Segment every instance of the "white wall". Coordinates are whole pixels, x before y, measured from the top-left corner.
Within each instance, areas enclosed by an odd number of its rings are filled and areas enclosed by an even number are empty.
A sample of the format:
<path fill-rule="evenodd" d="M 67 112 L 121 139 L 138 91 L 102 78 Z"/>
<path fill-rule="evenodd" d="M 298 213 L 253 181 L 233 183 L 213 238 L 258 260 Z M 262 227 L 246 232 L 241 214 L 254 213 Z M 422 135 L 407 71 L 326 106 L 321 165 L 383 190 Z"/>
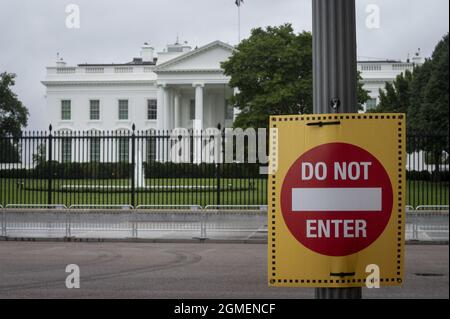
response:
<path fill-rule="evenodd" d="M 47 100 L 49 120 L 55 131 L 60 129 L 81 130 L 92 130 L 90 129 L 109 130 L 123 128 L 130 128 L 134 122 L 137 130 L 144 130 L 156 128 L 156 121 L 151 121 L 147 120 L 147 99 L 157 99 L 157 88 L 154 86 L 128 86 L 75 86 L 49 88 L 47 94 Z M 126 98 L 129 102 L 129 120 L 125 121 L 118 120 L 118 101 Z M 90 120 L 90 100 L 100 100 L 100 121 L 94 121 Z M 71 121 L 66 121 L 61 120 L 61 100 L 71 100 Z"/>

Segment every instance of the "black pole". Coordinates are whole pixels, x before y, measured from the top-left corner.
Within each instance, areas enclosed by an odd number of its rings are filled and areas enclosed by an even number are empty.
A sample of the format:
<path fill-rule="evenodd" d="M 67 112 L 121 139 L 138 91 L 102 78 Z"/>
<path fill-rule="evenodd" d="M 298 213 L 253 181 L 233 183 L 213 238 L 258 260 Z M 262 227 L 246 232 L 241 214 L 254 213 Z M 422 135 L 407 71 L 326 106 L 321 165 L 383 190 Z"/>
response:
<path fill-rule="evenodd" d="M 313 0 L 313 58 L 314 114 L 339 113 L 358 113 L 357 94 L 357 68 L 355 0 Z M 317 288 L 315 292 L 316 299 L 362 299 L 362 288 Z"/>
<path fill-rule="evenodd" d="M 52 125 L 49 125 L 48 146 L 48 160 L 47 171 L 48 177 L 47 175 L 48 181 L 48 197 L 47 201 L 48 205 L 52 205 L 52 181 L 53 175 L 52 166 L 53 140 L 52 129 Z"/>
<path fill-rule="evenodd" d="M 131 183 L 131 206 L 135 208 L 135 191 L 136 173 L 136 143 L 135 124 L 133 124 L 132 127 L 132 163 L 131 168 L 132 166 Z"/>

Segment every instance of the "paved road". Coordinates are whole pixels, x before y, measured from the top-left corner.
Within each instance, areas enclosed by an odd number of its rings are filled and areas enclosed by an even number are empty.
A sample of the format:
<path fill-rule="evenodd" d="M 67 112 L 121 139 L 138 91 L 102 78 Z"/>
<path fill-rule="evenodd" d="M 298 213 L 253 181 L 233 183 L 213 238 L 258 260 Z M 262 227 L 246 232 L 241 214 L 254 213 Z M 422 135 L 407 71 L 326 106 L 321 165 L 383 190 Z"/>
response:
<path fill-rule="evenodd" d="M 313 298 L 315 292 L 311 289 L 275 289 L 266 287 L 266 245 L 222 244 L 166 244 L 112 243 L 64 243 L 0 242 L 0 298 L 191 298 Z M 378 290 L 364 290 L 364 298 L 449 298 L 449 246 L 407 246 L 406 255 L 406 282 L 404 288 L 385 288 Z M 69 290 L 65 288 L 65 269 L 68 264 L 78 264 L 81 269 L 81 288 L 77 290 Z M 416 276 L 420 273 L 439 276 Z"/>

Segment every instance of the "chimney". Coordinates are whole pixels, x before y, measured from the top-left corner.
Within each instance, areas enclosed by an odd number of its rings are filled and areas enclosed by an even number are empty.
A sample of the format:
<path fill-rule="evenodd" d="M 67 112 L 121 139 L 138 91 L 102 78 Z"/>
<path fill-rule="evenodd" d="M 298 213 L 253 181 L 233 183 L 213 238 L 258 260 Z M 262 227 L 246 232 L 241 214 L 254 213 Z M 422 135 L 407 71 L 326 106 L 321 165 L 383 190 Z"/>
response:
<path fill-rule="evenodd" d="M 141 57 L 143 62 L 153 62 L 154 60 L 154 48 L 152 47 L 147 43 L 146 43 L 142 46 L 141 53 Z"/>
<path fill-rule="evenodd" d="M 192 48 L 188 43 L 189 42 L 185 41 L 183 46 L 182 47 L 182 52 L 189 52 L 193 49 Z"/>
<path fill-rule="evenodd" d="M 56 65 L 58 67 L 64 67 L 66 66 L 66 62 L 62 59 L 64 58 L 60 58 L 60 54 L 58 53 L 57 52 L 57 56 Z"/>
<path fill-rule="evenodd" d="M 421 49 L 419 48 L 417 52 L 412 59 L 412 62 L 416 65 L 422 65 L 423 63 L 423 59 L 421 55 Z"/>

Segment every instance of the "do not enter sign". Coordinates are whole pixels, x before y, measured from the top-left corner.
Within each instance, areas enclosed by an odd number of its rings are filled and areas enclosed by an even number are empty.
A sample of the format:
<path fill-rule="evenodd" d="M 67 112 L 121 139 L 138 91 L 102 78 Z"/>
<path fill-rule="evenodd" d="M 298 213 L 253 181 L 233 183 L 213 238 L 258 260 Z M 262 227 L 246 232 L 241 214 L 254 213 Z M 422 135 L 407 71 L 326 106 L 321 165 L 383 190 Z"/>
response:
<path fill-rule="evenodd" d="M 268 278 L 270 286 L 289 287 L 325 287 L 336 288 L 365 286 L 369 274 L 365 271 L 375 264 L 380 272 L 380 285 L 401 285 L 403 280 L 404 244 L 405 231 L 404 227 L 405 199 L 406 135 L 405 116 L 400 114 L 346 114 L 342 115 L 280 116 L 271 118 L 270 157 L 268 192 L 269 201 L 268 240 Z"/>
<path fill-rule="evenodd" d="M 332 143 L 319 146 L 302 155 L 292 166 L 285 177 L 281 193 L 281 207 L 283 216 L 287 226 L 295 238 L 305 246 L 318 253 L 330 256 L 343 256 L 355 253 L 367 247 L 377 239 L 386 227 L 392 213 L 393 194 L 389 176 L 381 164 L 373 155 L 357 146 L 341 143 Z"/>

